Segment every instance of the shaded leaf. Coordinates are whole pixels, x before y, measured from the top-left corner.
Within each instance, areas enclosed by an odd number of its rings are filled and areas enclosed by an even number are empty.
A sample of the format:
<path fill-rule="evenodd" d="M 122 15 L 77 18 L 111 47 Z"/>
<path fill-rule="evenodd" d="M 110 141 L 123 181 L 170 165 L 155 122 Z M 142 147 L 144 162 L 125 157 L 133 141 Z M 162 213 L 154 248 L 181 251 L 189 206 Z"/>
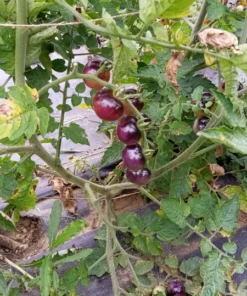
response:
<path fill-rule="evenodd" d="M 165 264 L 167 265 L 171 268 L 175 269 L 177 268 L 179 264 L 178 257 L 175 255 L 169 255 L 165 257 Z"/>
<path fill-rule="evenodd" d="M 16 231 L 16 228 L 14 223 L 9 216 L 7 216 L 4 212 L 0 211 L 0 228 L 6 231 Z"/>
<path fill-rule="evenodd" d="M 122 156 L 122 151 L 124 146 L 123 143 L 119 142 L 114 142 L 105 152 L 102 158 L 102 160 L 101 164 L 104 165 L 108 164 L 115 161 L 121 160 Z"/>
<path fill-rule="evenodd" d="M 212 246 L 207 239 L 202 239 L 200 242 L 200 249 L 203 256 L 207 256 L 210 251 L 212 251 Z"/>
<path fill-rule="evenodd" d="M 83 259 L 87 258 L 93 251 L 93 249 L 84 249 L 84 250 L 74 254 L 70 255 L 67 256 L 61 259 L 54 261 L 54 263 L 52 264 L 56 265 L 68 263 Z"/>
<path fill-rule="evenodd" d="M 51 257 L 49 254 L 43 261 L 40 270 L 40 279 L 39 284 L 40 286 L 41 296 L 49 296 L 50 294 L 50 290 L 52 283 L 52 264 Z"/>
<path fill-rule="evenodd" d="M 154 265 L 154 262 L 150 261 L 138 260 L 135 265 L 134 268 L 136 272 L 137 275 L 143 275 L 149 272 L 153 269 Z"/>
<path fill-rule="evenodd" d="M 180 267 L 180 271 L 186 275 L 187 276 L 191 277 L 195 276 L 199 273 L 201 264 L 202 264 L 203 261 L 204 260 L 199 257 L 192 257 L 186 260 L 183 260 Z"/>
<path fill-rule="evenodd" d="M 49 111 L 44 107 L 43 107 L 39 109 L 38 110 L 39 124 L 40 131 L 43 137 L 46 135 L 48 128 L 50 118 L 49 113 Z"/>
<path fill-rule="evenodd" d="M 234 242 L 227 242 L 223 244 L 223 250 L 228 253 L 232 255 L 234 255 L 237 251 L 237 244 Z"/>
<path fill-rule="evenodd" d="M 11 197 L 12 194 L 15 189 L 17 188 L 18 184 L 15 179 L 15 175 L 13 174 L 1 174 L 0 177 L 0 197 L 4 199 Z"/>

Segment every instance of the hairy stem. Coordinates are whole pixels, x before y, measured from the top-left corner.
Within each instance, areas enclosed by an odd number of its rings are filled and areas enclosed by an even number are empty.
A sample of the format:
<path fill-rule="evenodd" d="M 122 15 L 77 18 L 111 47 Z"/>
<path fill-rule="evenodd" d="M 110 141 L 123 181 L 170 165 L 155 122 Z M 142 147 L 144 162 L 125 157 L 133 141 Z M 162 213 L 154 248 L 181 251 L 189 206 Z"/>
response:
<path fill-rule="evenodd" d="M 71 72 L 71 73 L 63 77 L 53 81 L 48 84 L 40 89 L 38 92 L 39 94 L 39 96 L 41 96 L 46 93 L 49 89 L 54 87 L 64 82 L 75 79 L 90 79 L 95 81 L 108 88 L 113 90 L 117 88 L 112 84 L 104 81 L 97 77 L 96 75 L 84 74 L 75 73 Z"/>
<path fill-rule="evenodd" d="M 108 265 L 112 283 L 113 294 L 114 296 L 118 296 L 120 295 L 119 290 L 119 285 L 117 276 L 115 268 L 114 259 L 113 248 L 112 243 L 113 245 L 112 236 L 112 229 L 107 224 L 107 228 L 106 247 L 106 253 Z M 110 205 L 111 200 L 107 199 L 106 202 L 106 214 L 107 212 L 106 219 L 111 222 Z"/>
<path fill-rule="evenodd" d="M 8 154 L 19 153 L 26 152 L 30 152 L 30 153 L 34 152 L 35 149 L 33 145 L 29 145 L 31 146 L 18 146 L 4 147 L 0 149 L 0 155 Z"/>
<path fill-rule="evenodd" d="M 17 270 L 25 276 L 31 280 L 35 279 L 32 276 L 19 266 L 17 265 L 13 262 L 7 258 L 3 256 L 0 255 L 0 259 L 4 261 L 10 266 Z"/>
<path fill-rule="evenodd" d="M 246 43 L 247 35 L 247 9 L 246 11 L 244 25 L 242 31 L 242 33 L 239 44 L 243 44 Z"/>
<path fill-rule="evenodd" d="M 209 1 L 205 0 L 204 1 L 201 8 L 199 15 L 195 24 L 192 31 L 192 42 L 193 42 L 196 35 L 200 30 L 201 28 L 206 15 L 207 9 L 207 2 Z"/>
<path fill-rule="evenodd" d="M 67 100 L 67 93 L 69 84 L 67 80 L 65 83 L 63 94 L 63 98 L 61 114 L 60 119 L 58 134 L 58 141 L 56 147 L 55 163 L 57 164 L 61 164 L 60 157 L 60 153 L 61 149 L 63 132 L 65 115 L 65 107 Z M 70 56 L 68 61 L 67 74 L 68 76 L 71 70 L 72 60 L 72 47 L 73 43 L 71 43 L 70 50 Z M 72 35 L 73 30 L 70 31 L 72 31 L 71 34 Z"/>
<path fill-rule="evenodd" d="M 15 49 L 16 47 L 15 54 L 15 83 L 18 87 L 25 84 L 25 79 L 24 74 L 25 70 L 26 52 L 28 37 L 28 31 L 26 28 L 18 27 L 16 30 L 16 44 Z M 20 0 L 16 1 L 16 23 L 19 24 L 27 24 L 27 0 Z"/>

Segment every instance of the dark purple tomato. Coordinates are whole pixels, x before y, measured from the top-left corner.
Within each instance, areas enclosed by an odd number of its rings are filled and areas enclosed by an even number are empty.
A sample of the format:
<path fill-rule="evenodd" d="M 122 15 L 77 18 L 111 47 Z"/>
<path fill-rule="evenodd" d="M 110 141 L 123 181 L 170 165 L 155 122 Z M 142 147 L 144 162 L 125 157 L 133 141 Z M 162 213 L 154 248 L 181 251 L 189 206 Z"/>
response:
<path fill-rule="evenodd" d="M 177 293 L 172 296 L 186 296 L 186 294 L 182 293 Z"/>
<path fill-rule="evenodd" d="M 109 121 L 115 121 L 119 119 L 123 114 L 123 110 L 124 110 L 122 103 L 114 97 L 112 91 L 108 89 L 102 89 L 102 90 L 95 94 L 94 98 L 93 99 L 93 108 L 98 117 L 104 120 Z"/>
<path fill-rule="evenodd" d="M 132 145 L 137 144 L 141 137 L 141 133 L 137 126 L 136 122 L 136 118 L 132 116 L 126 116 L 128 117 L 124 117 L 118 122 L 117 129 L 117 135 L 120 141 L 126 144 L 127 145 Z"/>
<path fill-rule="evenodd" d="M 204 92 L 203 91 L 202 96 L 200 103 L 200 107 L 203 108 L 207 108 L 206 104 L 210 101 L 214 100 L 213 99 L 212 94 L 209 92 Z"/>
<path fill-rule="evenodd" d="M 173 281 L 168 284 L 168 293 L 169 293 L 173 295 L 180 295 L 184 296 L 185 294 L 185 290 L 184 283 L 180 281 Z"/>
<path fill-rule="evenodd" d="M 135 89 L 128 89 L 127 91 L 126 89 L 124 93 L 127 95 L 133 94 L 133 98 L 132 97 L 130 98 L 129 99 L 133 105 L 137 108 L 137 110 L 141 111 L 143 109 L 144 105 L 144 103 L 138 98 L 134 96 L 137 92 Z M 127 115 L 134 115 L 134 113 L 132 109 L 126 101 L 124 104 L 124 113 Z"/>
<path fill-rule="evenodd" d="M 140 145 L 137 144 L 135 145 L 126 146 L 123 150 L 122 153 L 122 159 L 126 167 L 131 170 L 136 171 L 142 169 L 145 163 L 145 159 L 142 153 L 142 149 Z"/>
<path fill-rule="evenodd" d="M 89 60 L 87 64 L 85 66 L 83 70 L 83 74 L 95 74 L 100 68 L 102 64 L 102 60 L 94 58 L 90 60 Z M 88 79 L 84 79 L 84 83 L 90 88 L 96 90 L 102 89 L 103 87 L 104 86 L 94 80 Z M 110 71 L 104 70 L 106 71 L 104 71 L 97 75 L 97 77 L 106 82 L 108 82 L 110 79 Z"/>
<path fill-rule="evenodd" d="M 131 170 L 127 169 L 126 174 L 128 180 L 133 183 L 141 186 L 147 184 L 151 179 L 151 173 L 149 169 L 145 168 L 136 172 Z"/>
<path fill-rule="evenodd" d="M 204 130 L 206 126 L 209 121 L 209 118 L 204 116 L 204 117 L 197 118 L 194 122 L 193 126 L 193 130 L 196 135 L 198 132 L 203 130 L 203 128 Z"/>

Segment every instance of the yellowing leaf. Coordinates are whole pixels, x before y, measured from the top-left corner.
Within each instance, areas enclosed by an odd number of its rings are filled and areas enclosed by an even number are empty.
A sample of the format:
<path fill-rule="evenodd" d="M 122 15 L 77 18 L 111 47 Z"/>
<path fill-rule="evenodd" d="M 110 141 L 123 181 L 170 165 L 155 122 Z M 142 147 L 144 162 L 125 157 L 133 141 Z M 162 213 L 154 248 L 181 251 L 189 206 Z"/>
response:
<path fill-rule="evenodd" d="M 192 3 L 196 1 L 194 0 L 182 0 L 184 1 L 178 0 L 139 0 L 140 13 L 140 17 L 143 22 L 145 23 L 149 23 L 155 19 L 160 17 L 165 18 L 178 18 L 183 17 L 189 14 L 189 8 Z"/>
<path fill-rule="evenodd" d="M 19 128 L 21 124 L 21 120 L 20 115 L 22 111 L 20 107 L 16 104 L 9 100 L 3 100 L 0 104 L 0 139 L 2 139 L 8 137 L 12 134 L 16 132 Z"/>
<path fill-rule="evenodd" d="M 213 57 L 207 54 L 204 54 L 205 64 L 213 69 L 215 69 L 218 67 L 214 64 L 216 63 L 216 59 Z"/>
<path fill-rule="evenodd" d="M 77 106 L 76 107 L 76 108 L 87 109 L 92 109 L 92 107 L 84 103 L 81 104 Z"/>
<path fill-rule="evenodd" d="M 243 212 L 247 213 L 247 196 L 246 192 L 244 192 L 240 186 L 227 186 L 229 187 L 225 187 L 222 192 L 224 192 L 222 193 L 228 197 L 228 198 L 232 198 L 233 196 L 237 194 L 239 195 L 240 203 L 240 208 Z"/>

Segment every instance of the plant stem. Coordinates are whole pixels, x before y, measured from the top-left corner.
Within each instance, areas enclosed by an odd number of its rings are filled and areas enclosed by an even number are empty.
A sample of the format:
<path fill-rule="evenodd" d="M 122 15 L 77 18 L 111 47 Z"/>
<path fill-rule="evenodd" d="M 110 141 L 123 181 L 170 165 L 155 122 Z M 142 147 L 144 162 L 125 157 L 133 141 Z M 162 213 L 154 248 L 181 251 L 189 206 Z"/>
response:
<path fill-rule="evenodd" d="M 146 190 L 142 187 L 143 188 L 140 188 L 141 193 L 146 196 L 155 203 L 159 205 L 160 206 L 161 206 L 161 202 L 159 201 Z"/>
<path fill-rule="evenodd" d="M 5 82 L 0 86 L 4 88 L 11 79 L 12 77 L 10 74 L 7 79 L 6 78 Z"/>
<path fill-rule="evenodd" d="M 25 79 L 24 74 L 25 70 L 26 52 L 28 37 L 28 30 L 25 28 L 20 27 L 16 29 L 15 61 L 15 83 L 18 87 L 25 84 Z M 16 23 L 19 24 L 27 24 L 27 0 L 20 0 L 16 1 Z"/>
<path fill-rule="evenodd" d="M 38 92 L 39 94 L 39 96 L 41 96 L 46 93 L 49 89 L 58 85 L 61 83 L 71 80 L 76 79 L 90 79 L 95 81 L 108 88 L 113 90 L 117 88 L 112 84 L 106 82 L 97 77 L 96 75 L 84 74 L 75 73 L 71 72 L 71 73 L 63 77 L 53 81 L 48 84 L 40 89 Z"/>
<path fill-rule="evenodd" d="M 57 164 L 61 164 L 60 157 L 60 153 L 61 149 L 63 132 L 65 115 L 65 107 L 67 100 L 67 93 L 69 84 L 67 79 L 67 81 L 65 83 L 63 94 L 63 98 L 61 114 L 60 119 L 58 134 L 58 141 L 56 147 L 55 163 Z M 72 48 L 73 44 L 71 41 L 70 50 L 70 56 L 68 60 L 67 74 L 68 76 L 71 70 L 72 60 L 72 54 L 73 56 Z M 73 29 L 71 29 L 71 35 L 73 35 Z"/>
<path fill-rule="evenodd" d="M 0 149 L 0 155 L 8 154 L 19 153 L 25 152 L 29 152 L 31 153 L 35 151 L 35 150 L 34 146 L 30 145 L 31 146 L 16 146 L 8 147 L 4 147 Z"/>
<path fill-rule="evenodd" d="M 239 44 L 243 44 L 246 43 L 247 35 L 247 9 L 246 11 L 244 25 L 242 31 L 242 33 Z"/>
<path fill-rule="evenodd" d="M 2 261 L 4 261 L 10 266 L 17 270 L 25 276 L 29 278 L 31 280 L 32 280 L 35 278 L 33 277 L 23 269 L 7 258 L 3 256 L 0 255 L 0 258 L 4 260 Z"/>
<path fill-rule="evenodd" d="M 203 3 L 198 17 L 192 31 L 192 37 L 191 35 L 192 41 L 193 44 L 194 40 L 194 39 L 196 35 L 200 30 L 201 28 L 206 15 L 207 9 L 207 2 L 209 1 L 205 0 L 204 1 Z"/>
<path fill-rule="evenodd" d="M 91 29 L 91 30 L 104 36 L 112 36 L 119 37 L 124 39 L 136 41 L 140 43 L 156 45 L 165 48 L 175 49 L 189 51 L 197 53 L 205 54 L 205 53 L 216 58 L 219 58 L 230 61 L 230 58 L 227 57 L 214 52 L 211 52 L 206 49 L 193 48 L 193 47 L 176 44 L 171 44 L 155 40 L 148 38 L 141 37 L 137 38 L 136 36 L 130 35 L 126 35 L 122 33 L 113 32 L 103 27 L 94 24 L 90 21 L 86 19 L 71 6 L 68 4 L 63 0 L 55 0 L 55 2 L 63 7 L 70 12 L 77 18 L 81 21 L 82 24 Z"/>
<path fill-rule="evenodd" d="M 112 245 L 112 229 L 107 224 L 106 248 L 106 253 L 108 265 L 112 283 L 113 294 L 114 296 L 118 296 L 120 295 L 118 287 L 119 287 L 119 285 L 114 262 L 114 257 Z M 109 221 L 111 221 L 110 208 L 110 204 L 111 200 L 107 199 L 106 200 L 106 212 L 107 214 L 106 219 Z"/>
<path fill-rule="evenodd" d="M 193 154 L 192 154 L 190 159 L 192 159 L 202 155 L 212 150 L 217 148 L 219 145 L 220 144 L 215 144 L 211 145 L 205 148 L 200 150 L 197 152 Z"/>

